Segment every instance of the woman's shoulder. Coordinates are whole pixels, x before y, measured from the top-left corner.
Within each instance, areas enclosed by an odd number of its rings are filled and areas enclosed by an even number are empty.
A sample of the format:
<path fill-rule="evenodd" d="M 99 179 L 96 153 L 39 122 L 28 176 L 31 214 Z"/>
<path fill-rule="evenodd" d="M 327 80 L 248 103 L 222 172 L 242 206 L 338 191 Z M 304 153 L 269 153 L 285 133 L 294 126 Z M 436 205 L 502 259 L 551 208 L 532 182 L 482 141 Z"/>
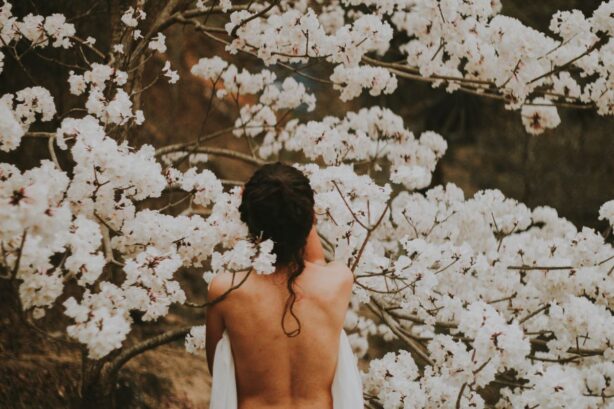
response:
<path fill-rule="evenodd" d="M 211 301 L 221 297 L 225 297 L 242 287 L 242 286 L 248 278 L 250 274 L 249 272 L 242 271 L 240 272 L 225 272 L 216 274 L 211 280 L 208 289 L 208 299 Z"/>
<path fill-rule="evenodd" d="M 344 263 L 336 261 L 331 261 L 333 262 L 317 264 L 313 271 L 315 280 L 317 280 L 320 287 L 324 287 L 338 294 L 339 291 L 344 292 L 350 292 L 354 281 L 354 276 L 351 270 Z"/>
<path fill-rule="evenodd" d="M 349 282 L 347 281 L 353 282 L 354 277 L 353 273 L 349 267 L 345 263 L 338 261 L 331 261 L 325 265 L 325 268 L 329 270 L 333 274 L 335 278 L 339 279 L 339 281 L 344 282 Z"/>

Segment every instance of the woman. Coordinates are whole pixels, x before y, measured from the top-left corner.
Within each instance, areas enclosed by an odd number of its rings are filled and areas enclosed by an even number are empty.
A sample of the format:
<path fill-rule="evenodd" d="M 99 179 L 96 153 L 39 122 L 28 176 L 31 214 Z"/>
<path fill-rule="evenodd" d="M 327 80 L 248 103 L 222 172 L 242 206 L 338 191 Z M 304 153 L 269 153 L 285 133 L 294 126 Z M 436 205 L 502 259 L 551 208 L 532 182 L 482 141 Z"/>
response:
<path fill-rule="evenodd" d="M 326 263 L 315 225 L 314 195 L 307 178 L 295 168 L 279 163 L 261 167 L 245 185 L 240 211 L 242 220 L 246 223 L 253 239 L 273 240 L 276 257 L 276 271 L 270 275 L 240 273 L 219 275 L 210 283 L 209 300 L 228 295 L 208 310 L 206 347 L 209 369 L 213 376 L 211 409 L 359 409 L 363 407 L 360 377 L 343 326 L 353 283 L 353 274 L 343 263 Z"/>

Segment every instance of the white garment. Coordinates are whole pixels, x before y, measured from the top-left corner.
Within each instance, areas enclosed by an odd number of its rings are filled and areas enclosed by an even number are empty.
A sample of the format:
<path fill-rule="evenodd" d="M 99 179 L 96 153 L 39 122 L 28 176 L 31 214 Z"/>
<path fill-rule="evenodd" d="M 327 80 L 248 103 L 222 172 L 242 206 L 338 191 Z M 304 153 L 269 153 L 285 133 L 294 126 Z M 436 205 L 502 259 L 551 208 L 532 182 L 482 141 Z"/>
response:
<path fill-rule="evenodd" d="M 342 329 L 340 339 L 337 365 L 332 387 L 333 409 L 360 409 L 364 408 L 361 378 L 357 366 L 356 360 L 346 334 Z M 229 336 L 225 330 L 222 339 L 217 343 L 214 360 L 210 409 L 237 409 L 237 393 L 234 363 Z"/>

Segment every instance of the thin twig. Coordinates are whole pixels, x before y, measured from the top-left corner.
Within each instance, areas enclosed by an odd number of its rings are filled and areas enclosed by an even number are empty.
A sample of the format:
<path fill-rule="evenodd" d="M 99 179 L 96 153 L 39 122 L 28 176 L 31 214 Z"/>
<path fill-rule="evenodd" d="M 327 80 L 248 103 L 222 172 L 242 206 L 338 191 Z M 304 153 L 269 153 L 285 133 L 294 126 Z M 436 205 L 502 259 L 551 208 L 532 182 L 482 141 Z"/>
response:
<path fill-rule="evenodd" d="M 221 156 L 243 161 L 260 167 L 268 162 L 237 151 L 222 148 L 210 147 L 204 147 L 200 146 L 193 150 L 189 150 L 193 153 L 205 153 L 207 154 Z M 177 144 L 160 148 L 156 151 L 155 156 L 159 157 L 170 153 L 186 151 L 187 150 L 184 144 Z"/>
<path fill-rule="evenodd" d="M 275 0 L 275 1 L 270 2 L 269 6 L 263 9 L 259 12 L 254 14 L 247 18 L 243 20 L 234 27 L 233 28 L 230 34 L 231 37 L 236 37 L 236 34 L 238 30 L 239 29 L 243 26 L 251 21 L 264 15 L 272 9 L 278 4 L 279 0 Z"/>
<path fill-rule="evenodd" d="M 600 38 L 590 47 L 581 54 L 575 57 L 563 64 L 555 67 L 554 69 L 539 76 L 529 81 L 527 84 L 531 84 L 539 80 L 552 75 L 556 74 L 560 72 L 578 60 L 589 54 L 593 51 L 605 44 L 610 37 L 605 37 Z"/>
<path fill-rule="evenodd" d="M 60 165 L 54 148 L 55 136 L 53 136 L 48 139 L 48 149 L 53 162 L 59 170 L 61 170 L 61 166 Z"/>
<path fill-rule="evenodd" d="M 392 199 L 390 199 L 375 224 L 368 229 L 365 239 L 362 244 L 351 268 L 353 273 L 356 269 L 361 257 L 373 231 L 376 230 L 379 225 L 390 208 L 391 203 Z"/>

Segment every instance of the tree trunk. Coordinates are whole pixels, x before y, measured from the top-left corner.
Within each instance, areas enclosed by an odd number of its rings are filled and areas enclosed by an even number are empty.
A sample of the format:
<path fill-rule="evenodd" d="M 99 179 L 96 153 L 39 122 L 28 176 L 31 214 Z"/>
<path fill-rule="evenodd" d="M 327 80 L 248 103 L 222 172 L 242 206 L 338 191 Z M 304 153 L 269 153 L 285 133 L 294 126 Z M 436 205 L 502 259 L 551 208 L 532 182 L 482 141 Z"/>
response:
<path fill-rule="evenodd" d="M 79 409 L 115 409 L 114 388 L 110 385 L 102 385 L 99 383 L 87 385 L 83 390 L 82 397 L 80 404 Z"/>
<path fill-rule="evenodd" d="M 82 375 L 81 396 L 80 404 L 78 409 L 115 409 L 115 377 L 110 376 L 109 372 L 104 370 L 103 363 L 98 361 L 91 361 L 84 357 Z"/>

